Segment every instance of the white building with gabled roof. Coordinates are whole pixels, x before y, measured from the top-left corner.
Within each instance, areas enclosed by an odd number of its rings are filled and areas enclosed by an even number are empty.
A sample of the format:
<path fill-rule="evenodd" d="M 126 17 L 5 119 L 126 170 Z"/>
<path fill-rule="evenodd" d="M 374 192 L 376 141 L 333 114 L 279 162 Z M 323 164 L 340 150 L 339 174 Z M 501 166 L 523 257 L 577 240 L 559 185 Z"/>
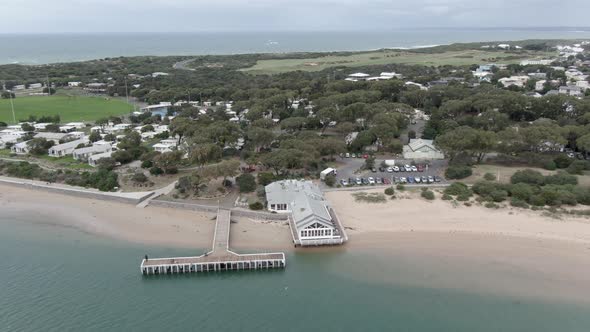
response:
<path fill-rule="evenodd" d="M 62 157 L 66 156 L 71 155 L 76 148 L 81 144 L 85 144 L 89 141 L 87 137 L 86 137 L 79 139 L 75 140 L 65 143 L 57 145 L 54 146 L 49 149 L 49 156 L 54 157 Z"/>
<path fill-rule="evenodd" d="M 345 242 L 348 238 L 335 213 L 325 198 L 317 185 L 310 181 L 298 180 L 284 180 L 270 183 L 265 188 L 267 203 L 267 209 L 272 212 L 290 214 L 290 224 L 293 237 L 295 243 L 303 246 L 314 245 L 322 245 L 341 244 Z"/>
<path fill-rule="evenodd" d="M 409 160 L 427 160 L 444 159 L 444 154 L 438 149 L 434 145 L 432 140 L 420 139 L 410 139 L 409 144 L 403 146 L 403 158 Z"/>

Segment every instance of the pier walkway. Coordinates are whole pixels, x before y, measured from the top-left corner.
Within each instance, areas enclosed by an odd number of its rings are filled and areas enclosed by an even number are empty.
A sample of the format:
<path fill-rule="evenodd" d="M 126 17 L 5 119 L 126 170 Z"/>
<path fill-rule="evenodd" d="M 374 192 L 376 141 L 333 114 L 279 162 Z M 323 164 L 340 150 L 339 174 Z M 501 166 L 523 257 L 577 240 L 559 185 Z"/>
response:
<path fill-rule="evenodd" d="M 143 275 L 162 274 L 190 273 L 216 271 L 235 270 L 250 270 L 276 268 L 285 268 L 286 262 L 284 253 L 237 254 L 229 249 L 229 242 L 231 222 L 231 211 L 226 209 L 218 209 L 214 235 L 212 246 L 212 250 L 200 256 L 190 257 L 160 258 L 153 259 L 149 258 L 143 259 L 141 263 L 140 270 Z"/>

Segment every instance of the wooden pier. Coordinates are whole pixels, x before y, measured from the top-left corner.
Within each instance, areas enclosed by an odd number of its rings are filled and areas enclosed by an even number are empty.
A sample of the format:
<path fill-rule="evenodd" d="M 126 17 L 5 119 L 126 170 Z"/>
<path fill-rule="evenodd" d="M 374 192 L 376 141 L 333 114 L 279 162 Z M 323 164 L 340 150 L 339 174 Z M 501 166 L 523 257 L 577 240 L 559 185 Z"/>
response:
<path fill-rule="evenodd" d="M 147 258 L 142 261 L 140 268 L 143 275 L 208 272 L 232 270 L 250 270 L 283 268 L 286 266 L 285 253 L 237 254 L 229 249 L 229 239 L 231 223 L 231 210 L 219 209 L 217 215 L 212 250 L 202 256 L 188 257 L 162 258 L 153 259 Z"/>

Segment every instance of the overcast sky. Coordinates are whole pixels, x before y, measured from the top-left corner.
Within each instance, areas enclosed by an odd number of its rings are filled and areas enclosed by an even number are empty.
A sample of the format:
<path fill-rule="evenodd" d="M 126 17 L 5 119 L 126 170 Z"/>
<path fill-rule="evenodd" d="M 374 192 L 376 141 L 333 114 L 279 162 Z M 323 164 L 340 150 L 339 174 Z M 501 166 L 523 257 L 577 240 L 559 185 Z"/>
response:
<path fill-rule="evenodd" d="M 250 31 L 282 31 L 377 30 L 420 27 L 508 27 L 569 26 L 589 26 L 590 0 L 53 0 L 52 0 L 0 0 L 0 33 L 76 32 L 143 32 Z"/>

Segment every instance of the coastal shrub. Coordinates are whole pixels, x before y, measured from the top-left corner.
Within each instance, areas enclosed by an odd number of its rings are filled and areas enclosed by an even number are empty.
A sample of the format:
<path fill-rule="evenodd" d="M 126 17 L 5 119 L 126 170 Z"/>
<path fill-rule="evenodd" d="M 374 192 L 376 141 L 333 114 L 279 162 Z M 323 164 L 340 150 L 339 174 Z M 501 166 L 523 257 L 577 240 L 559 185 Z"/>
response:
<path fill-rule="evenodd" d="M 241 193 L 253 192 L 256 188 L 256 181 L 254 176 L 248 173 L 244 173 L 246 174 L 242 174 L 236 178 L 236 182 Z"/>
<path fill-rule="evenodd" d="M 442 195 L 441 199 L 444 200 L 452 200 L 453 198 L 453 197 L 445 193 L 445 194 Z"/>
<path fill-rule="evenodd" d="M 391 196 L 395 194 L 394 188 L 393 187 L 389 187 L 385 189 L 384 192 L 386 195 Z"/>
<path fill-rule="evenodd" d="M 405 186 L 402 184 L 397 184 L 396 187 L 397 190 L 403 191 L 405 190 Z"/>
<path fill-rule="evenodd" d="M 249 208 L 252 210 L 262 210 L 264 207 L 262 203 L 258 201 L 249 204 Z"/>
<path fill-rule="evenodd" d="M 484 180 L 489 181 L 494 181 L 496 180 L 496 176 L 492 173 L 488 173 L 490 172 L 484 174 Z"/>
<path fill-rule="evenodd" d="M 568 156 L 564 154 L 559 154 L 561 155 L 556 156 L 553 160 L 557 168 L 562 169 L 569 167 L 569 166 L 573 161 L 574 160 L 568 157 Z"/>
<path fill-rule="evenodd" d="M 129 152 L 125 150 L 119 150 L 112 153 L 111 157 L 118 162 L 122 164 L 126 164 L 130 162 L 134 159 L 133 155 Z"/>
<path fill-rule="evenodd" d="M 473 194 L 472 193 L 468 186 L 465 184 L 460 182 L 456 182 L 445 188 L 444 193 L 453 196 L 457 196 L 461 195 L 469 197 Z"/>
<path fill-rule="evenodd" d="M 531 205 L 538 207 L 546 205 L 545 204 L 545 199 L 542 195 L 538 194 L 534 194 L 536 195 L 531 196 L 528 201 Z"/>
<path fill-rule="evenodd" d="M 584 205 L 590 205 L 590 188 L 586 187 L 575 187 L 573 190 L 577 202 Z"/>
<path fill-rule="evenodd" d="M 386 198 L 384 194 L 380 193 L 376 193 L 356 192 L 358 193 L 353 193 L 353 196 L 357 202 L 379 203 L 381 203 L 386 202 Z"/>
<path fill-rule="evenodd" d="M 504 190 L 495 190 L 491 192 L 489 196 L 494 202 L 501 202 L 507 199 L 508 195 L 508 192 Z"/>
<path fill-rule="evenodd" d="M 138 172 L 133 175 L 131 179 L 135 182 L 138 183 L 144 183 L 148 181 L 147 175 L 146 177 L 143 173 Z"/>
<path fill-rule="evenodd" d="M 463 179 L 472 175 L 472 170 L 470 166 L 458 165 L 450 165 L 445 171 L 445 177 L 449 179 Z"/>
<path fill-rule="evenodd" d="M 461 194 L 459 194 L 456 199 L 458 200 L 456 201 L 468 201 L 470 199 L 471 195 L 472 194 L 463 193 Z"/>
<path fill-rule="evenodd" d="M 491 208 L 495 209 L 499 208 L 499 205 L 496 204 L 492 202 L 489 202 L 484 205 L 487 208 Z"/>
<path fill-rule="evenodd" d="M 141 167 L 147 169 L 153 167 L 153 162 L 150 160 L 146 160 L 141 163 Z"/>
<path fill-rule="evenodd" d="M 164 173 L 162 169 L 158 167 L 154 166 L 150 168 L 150 174 L 155 175 L 160 175 Z"/>
<path fill-rule="evenodd" d="M 511 206 L 516 207 L 527 209 L 529 208 L 529 206 L 526 202 L 526 201 L 513 197 L 510 202 Z"/>
<path fill-rule="evenodd" d="M 16 163 L 9 163 L 5 170 L 7 175 L 20 178 L 31 179 L 37 178 L 41 175 L 43 171 L 39 165 L 26 162 L 18 162 Z"/>
<path fill-rule="evenodd" d="M 589 170 L 590 170 L 590 162 L 585 160 L 575 160 L 567 167 L 566 171 L 571 174 L 575 174 L 579 175 L 583 174 L 584 171 Z"/>
<path fill-rule="evenodd" d="M 553 170 L 557 169 L 557 167 L 554 161 L 550 160 L 543 165 L 543 167 L 544 169 L 549 170 Z"/>
<path fill-rule="evenodd" d="M 528 201 L 535 192 L 537 191 L 536 188 L 528 184 L 524 183 L 518 183 L 510 186 L 510 194 L 513 198 L 524 201 Z"/>
<path fill-rule="evenodd" d="M 326 176 L 324 180 L 325 184 L 330 187 L 333 187 L 335 185 L 336 181 L 336 177 L 334 175 L 330 174 L 331 175 Z"/>
<path fill-rule="evenodd" d="M 273 173 L 267 172 L 259 172 L 257 176 L 258 183 L 263 186 L 265 186 L 275 181 L 275 176 Z"/>
<path fill-rule="evenodd" d="M 576 176 L 561 172 L 557 174 L 553 175 L 546 176 L 544 182 L 545 185 L 565 185 L 569 184 L 572 185 L 576 185 L 578 184 L 578 180 Z"/>
<path fill-rule="evenodd" d="M 511 178 L 511 183 L 513 184 L 520 183 L 524 183 L 542 186 L 544 183 L 544 176 L 539 172 L 534 170 L 528 169 L 524 169 L 526 170 L 521 170 L 514 173 Z"/>
<path fill-rule="evenodd" d="M 430 190 L 423 190 L 421 193 L 421 197 L 422 197 L 428 200 L 434 200 L 435 198 L 434 192 Z"/>
<path fill-rule="evenodd" d="M 481 196 L 488 196 L 495 190 L 497 190 L 497 184 L 489 181 L 477 181 L 472 187 L 473 192 Z"/>

